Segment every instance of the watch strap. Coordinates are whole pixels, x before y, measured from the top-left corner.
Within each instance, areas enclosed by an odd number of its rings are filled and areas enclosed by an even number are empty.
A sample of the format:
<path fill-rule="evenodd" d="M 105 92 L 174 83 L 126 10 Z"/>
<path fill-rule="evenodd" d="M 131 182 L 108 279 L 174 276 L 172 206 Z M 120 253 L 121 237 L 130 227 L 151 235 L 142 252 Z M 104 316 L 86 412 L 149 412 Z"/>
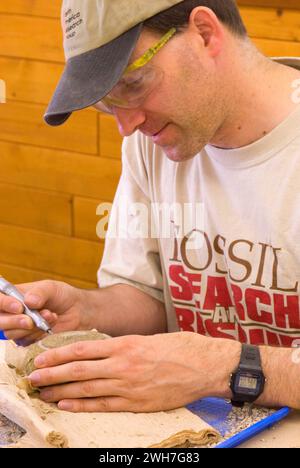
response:
<path fill-rule="evenodd" d="M 230 387 L 233 393 L 233 398 L 231 401 L 232 405 L 238 407 L 243 407 L 245 402 L 252 403 L 256 401 L 263 391 L 265 380 L 264 374 L 263 374 L 260 350 L 258 346 L 255 346 L 246 344 L 242 344 L 242 348 L 239 366 L 238 367 L 231 377 L 231 382 Z M 263 383 L 260 393 L 254 396 L 247 395 L 235 394 L 233 389 L 234 387 L 233 383 L 235 376 L 238 372 L 244 372 L 249 373 L 260 374 L 262 379 Z"/>
<path fill-rule="evenodd" d="M 245 369 L 254 371 L 261 370 L 262 367 L 261 362 L 261 357 L 259 348 L 256 346 L 245 344 L 243 344 L 242 347 L 240 363 L 239 367 L 241 370 Z"/>

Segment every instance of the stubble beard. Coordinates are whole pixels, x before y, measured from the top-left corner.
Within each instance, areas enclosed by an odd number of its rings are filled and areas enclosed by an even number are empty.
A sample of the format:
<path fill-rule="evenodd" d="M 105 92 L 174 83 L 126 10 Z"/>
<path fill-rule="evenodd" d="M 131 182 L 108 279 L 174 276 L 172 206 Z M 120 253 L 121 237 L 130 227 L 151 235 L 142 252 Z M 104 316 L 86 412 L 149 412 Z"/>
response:
<path fill-rule="evenodd" d="M 215 121 L 211 121 L 206 126 L 200 125 L 195 126 L 195 122 L 187 123 L 184 128 L 181 127 L 178 133 L 178 141 L 167 147 L 162 148 L 169 160 L 176 162 L 184 162 L 192 159 L 200 153 L 205 147 L 208 144 L 213 140 L 218 128 Z"/>

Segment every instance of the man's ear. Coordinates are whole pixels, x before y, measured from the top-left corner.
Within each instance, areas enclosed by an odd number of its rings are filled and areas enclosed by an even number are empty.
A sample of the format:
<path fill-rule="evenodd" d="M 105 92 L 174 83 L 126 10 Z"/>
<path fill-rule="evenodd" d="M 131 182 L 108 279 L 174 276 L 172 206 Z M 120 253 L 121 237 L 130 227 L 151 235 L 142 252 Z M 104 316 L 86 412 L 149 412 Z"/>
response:
<path fill-rule="evenodd" d="M 212 10 L 206 7 L 201 7 L 201 6 L 193 9 L 190 16 L 189 23 L 189 29 L 192 30 L 200 35 L 203 41 L 204 47 L 208 50 L 211 57 L 217 56 L 221 50 L 224 39 L 224 27 L 218 18 Z"/>

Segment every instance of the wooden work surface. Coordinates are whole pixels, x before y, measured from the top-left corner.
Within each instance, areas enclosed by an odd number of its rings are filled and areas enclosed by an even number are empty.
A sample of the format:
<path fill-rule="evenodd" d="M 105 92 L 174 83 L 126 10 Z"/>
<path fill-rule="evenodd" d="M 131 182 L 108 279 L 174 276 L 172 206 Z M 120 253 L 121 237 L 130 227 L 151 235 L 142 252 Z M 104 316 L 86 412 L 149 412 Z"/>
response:
<path fill-rule="evenodd" d="M 300 448 L 300 412 L 294 412 L 284 420 L 280 423 L 270 429 L 267 430 L 257 436 L 241 446 L 239 448 Z M 5 429 L 2 425 L 2 431 L 0 431 L 0 445 L 9 441 L 4 437 Z M 9 429 L 9 426 L 6 427 Z"/>
<path fill-rule="evenodd" d="M 300 448 L 300 412 L 294 412 L 285 419 L 274 427 L 263 432 L 246 443 L 239 448 Z"/>

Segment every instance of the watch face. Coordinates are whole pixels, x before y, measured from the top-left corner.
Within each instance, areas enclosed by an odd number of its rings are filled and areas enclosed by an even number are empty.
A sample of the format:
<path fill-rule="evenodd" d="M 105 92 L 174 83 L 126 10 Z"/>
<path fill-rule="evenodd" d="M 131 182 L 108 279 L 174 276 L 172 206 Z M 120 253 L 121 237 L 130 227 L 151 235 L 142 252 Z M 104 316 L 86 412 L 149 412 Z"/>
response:
<path fill-rule="evenodd" d="M 260 352 L 258 347 L 247 345 L 242 345 L 242 350 L 240 362 L 238 369 L 231 375 L 230 386 L 233 396 L 232 402 L 248 402 L 252 403 L 257 400 L 259 396 L 263 393 L 265 384 L 265 378 L 261 364 Z"/>
<path fill-rule="evenodd" d="M 238 384 L 237 384 L 239 388 L 247 390 L 256 390 L 256 389 L 258 385 L 258 379 L 255 377 L 243 375 L 240 375 L 239 378 Z"/>
<path fill-rule="evenodd" d="M 232 389 L 234 394 L 238 395 L 251 396 L 255 396 L 260 394 L 263 388 L 264 384 L 264 379 L 262 375 L 253 373 L 240 371 L 236 373 L 234 377 Z"/>

